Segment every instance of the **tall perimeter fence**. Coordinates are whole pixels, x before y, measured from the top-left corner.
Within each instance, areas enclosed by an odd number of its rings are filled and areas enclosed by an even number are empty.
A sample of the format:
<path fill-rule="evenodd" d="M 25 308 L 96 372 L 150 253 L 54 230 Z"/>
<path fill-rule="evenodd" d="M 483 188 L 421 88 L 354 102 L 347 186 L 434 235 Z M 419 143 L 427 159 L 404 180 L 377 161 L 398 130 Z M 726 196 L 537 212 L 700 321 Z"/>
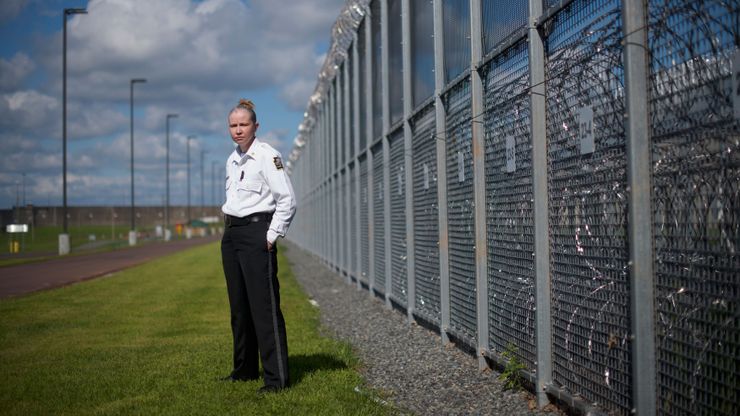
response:
<path fill-rule="evenodd" d="M 579 411 L 610 414 L 727 415 L 740 413 L 740 127 L 740 3 L 736 0 L 544 0 L 444 0 L 349 1 L 334 26 L 331 47 L 287 165 L 301 206 L 289 238 L 318 256 L 351 283 L 439 332 L 442 343 L 454 342 L 478 355 L 480 365 L 505 364 L 511 355 L 521 363 L 541 406 L 556 397 Z"/>

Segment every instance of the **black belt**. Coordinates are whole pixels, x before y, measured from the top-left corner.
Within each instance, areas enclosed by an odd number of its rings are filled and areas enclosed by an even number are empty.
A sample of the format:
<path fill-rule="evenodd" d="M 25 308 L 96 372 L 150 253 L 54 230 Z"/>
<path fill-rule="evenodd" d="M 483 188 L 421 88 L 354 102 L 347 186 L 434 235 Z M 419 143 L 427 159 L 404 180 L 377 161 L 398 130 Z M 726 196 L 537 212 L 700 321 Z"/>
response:
<path fill-rule="evenodd" d="M 233 216 L 226 214 L 224 216 L 224 223 L 226 227 L 244 226 L 248 225 L 252 223 L 261 222 L 271 222 L 272 218 L 272 213 L 256 213 L 249 215 L 245 217 L 239 217 Z"/>

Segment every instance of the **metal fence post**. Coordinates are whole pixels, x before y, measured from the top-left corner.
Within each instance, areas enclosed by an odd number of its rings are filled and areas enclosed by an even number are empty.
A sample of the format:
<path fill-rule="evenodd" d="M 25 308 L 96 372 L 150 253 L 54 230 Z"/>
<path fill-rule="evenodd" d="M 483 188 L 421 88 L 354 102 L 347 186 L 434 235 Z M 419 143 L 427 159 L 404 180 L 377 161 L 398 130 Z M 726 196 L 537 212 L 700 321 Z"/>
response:
<path fill-rule="evenodd" d="M 482 58 L 482 40 L 481 5 L 480 0 L 470 0 L 471 22 L 471 79 L 472 117 L 471 121 L 473 153 L 475 218 L 476 297 L 478 344 L 478 365 L 481 370 L 488 366 L 484 356 L 485 352 L 488 348 L 488 262 L 486 212 L 485 148 L 485 130 L 483 122 L 476 120 L 476 116 L 483 113 L 483 87 L 481 77 L 477 66 Z"/>
<path fill-rule="evenodd" d="M 530 92 L 531 116 L 532 164 L 534 211 L 536 302 L 536 332 L 537 360 L 535 392 L 538 406 L 543 407 L 549 403 L 545 390 L 552 381 L 552 372 L 551 295 L 549 237 L 547 164 L 546 110 L 545 83 L 545 65 L 543 40 L 537 28 L 537 20 L 542 13 L 542 0 L 529 0 L 529 16 L 528 20 L 529 40 Z"/>
<path fill-rule="evenodd" d="M 381 180 L 383 184 L 383 203 L 386 220 L 383 220 L 385 268 L 384 273 L 385 277 L 384 298 L 387 307 L 391 307 L 390 298 L 392 277 L 391 276 L 391 254 L 390 247 L 391 243 L 390 230 L 390 194 L 389 145 L 388 137 L 390 126 L 389 87 L 389 59 L 388 6 L 387 1 L 383 1 L 381 5 L 381 31 L 382 53 L 382 94 L 383 99 L 382 106 L 383 115 L 382 142 L 382 148 L 383 168 Z"/>
<path fill-rule="evenodd" d="M 349 111 L 351 107 L 350 100 L 350 90 L 353 86 L 349 83 L 349 69 L 347 64 L 344 65 L 344 87 L 345 129 L 347 142 L 345 146 L 345 157 L 346 193 L 345 198 L 346 202 L 345 231 L 347 235 L 345 251 L 345 270 L 347 282 L 351 283 L 351 258 L 352 254 L 351 249 L 351 242 L 350 240 L 353 235 L 353 230 L 351 230 L 351 220 L 350 216 L 354 214 L 351 211 L 351 193 L 352 179 L 350 175 L 349 165 L 352 158 L 351 147 L 348 141 L 353 141 L 355 136 L 353 131 L 350 131 L 350 116 Z M 347 55 L 347 61 L 354 62 L 354 55 Z M 356 66 L 353 63 L 352 67 Z"/>
<path fill-rule="evenodd" d="M 651 217 L 651 163 L 649 110 L 648 99 L 647 41 L 646 2 L 622 0 L 622 9 L 624 40 L 623 54 L 625 78 L 626 124 L 625 128 L 626 138 L 629 193 L 629 204 L 628 222 L 630 261 L 630 302 L 632 333 L 631 343 L 633 411 L 640 415 L 654 415 L 656 411 L 656 381 L 654 304 L 655 300 L 653 276 L 653 239 Z"/>
<path fill-rule="evenodd" d="M 324 172 L 321 178 L 323 202 L 323 213 L 324 221 L 323 232 L 324 230 L 323 245 L 324 249 L 323 255 L 325 264 L 330 267 L 330 244 L 331 234 L 330 225 L 331 221 L 329 208 L 330 204 L 329 181 L 331 169 L 330 168 L 330 157 L 329 153 L 330 147 L 330 120 L 329 97 L 328 94 L 325 98 L 324 114 L 323 125 L 324 125 L 323 144 L 324 148 L 322 152 L 324 163 Z"/>
<path fill-rule="evenodd" d="M 391 233 L 391 207 L 390 200 L 391 196 L 390 189 L 390 148 L 389 137 L 386 135 L 383 140 L 383 159 L 384 157 L 383 173 L 384 189 L 383 187 L 384 209 L 386 216 L 386 221 L 384 221 L 385 253 L 386 262 L 385 263 L 385 303 L 388 308 L 392 307 L 390 297 L 392 290 L 392 255 L 391 246 L 392 242 Z"/>
<path fill-rule="evenodd" d="M 360 184 L 367 187 L 367 206 L 368 226 L 367 230 L 368 248 L 368 259 L 367 280 L 369 296 L 373 296 L 374 283 L 373 264 L 374 245 L 373 214 L 374 214 L 372 188 L 373 185 L 372 152 L 374 118 L 373 109 L 373 91 L 374 85 L 373 74 L 374 58 L 373 54 L 374 40 L 372 35 L 373 21 L 381 16 L 372 16 L 372 6 L 369 13 L 365 17 L 369 19 L 365 27 L 366 31 L 366 84 L 366 92 L 364 96 L 366 100 L 366 105 L 364 117 L 366 117 L 366 146 L 363 150 L 366 154 L 365 162 L 367 166 L 368 175 L 366 184 Z"/>
<path fill-rule="evenodd" d="M 317 119 L 316 132 L 314 136 L 315 146 L 313 150 L 313 157 L 315 164 L 315 176 L 311 179 L 315 182 L 311 188 L 316 190 L 316 199 L 315 203 L 318 209 L 320 207 L 321 201 L 320 188 L 323 169 L 321 168 L 322 156 L 321 158 L 323 130 L 323 124 L 321 121 L 323 118 L 323 104 L 321 104 L 318 110 Z M 320 227 L 312 235 L 311 239 L 313 240 L 317 256 L 323 259 L 321 242 L 316 240 L 322 236 Z M 317 227 L 323 226 L 323 215 L 319 212 L 317 216 Z"/>
<path fill-rule="evenodd" d="M 448 332 L 450 324 L 449 264 L 448 214 L 447 193 L 446 150 L 446 111 L 441 95 L 445 84 L 444 73 L 444 34 L 442 0 L 434 0 L 433 4 L 434 58 L 435 84 L 435 91 L 434 95 L 436 124 L 435 139 L 438 181 L 437 182 L 439 248 L 440 284 L 440 329 L 441 340 L 444 346 L 450 342 Z"/>
<path fill-rule="evenodd" d="M 355 212 L 351 213 L 356 219 L 360 219 L 360 187 L 359 160 L 358 156 L 361 152 L 360 145 L 360 104 L 361 86 L 359 80 L 359 52 L 357 46 L 358 36 L 355 39 L 355 48 L 353 48 L 353 83 L 354 117 L 355 123 L 354 130 L 355 154 L 353 154 L 355 178 L 353 178 L 355 185 Z M 354 230 L 356 249 L 353 255 L 356 261 L 354 271 L 358 290 L 361 290 L 361 240 L 360 229 L 361 225 L 359 220 L 355 220 L 355 230 Z M 369 25 L 366 20 L 365 26 Z"/>
<path fill-rule="evenodd" d="M 411 75 L 410 20 L 410 0 L 402 0 L 402 34 L 403 44 L 402 51 L 403 57 L 402 62 L 404 70 L 403 74 L 404 120 L 403 126 L 404 132 L 404 153 L 405 187 L 407 247 L 407 316 L 409 323 L 414 321 L 413 314 L 415 302 L 415 286 L 414 278 L 415 272 L 413 199 L 412 150 L 412 133 L 409 119 L 412 109 Z"/>
<path fill-rule="evenodd" d="M 374 186 L 375 186 L 374 157 L 371 146 L 367 151 L 366 159 L 368 174 L 367 190 L 368 230 L 368 283 L 368 293 L 371 298 L 374 296 L 375 278 L 374 263 L 375 250 L 374 225 Z"/>
<path fill-rule="evenodd" d="M 333 137 L 333 170 L 332 168 L 333 191 L 332 204 L 334 215 L 332 219 L 334 232 L 332 240 L 333 250 L 333 263 L 335 272 L 340 270 L 340 257 L 339 253 L 340 247 L 339 243 L 341 235 L 339 217 L 340 219 L 340 210 L 338 204 L 340 192 L 339 185 L 339 162 L 338 145 L 340 138 L 338 125 L 339 121 L 339 104 L 340 78 L 340 73 L 337 71 L 334 84 L 334 93 L 332 94 L 333 110 L 332 128 L 334 132 Z"/>
<path fill-rule="evenodd" d="M 319 117 L 319 126 L 316 157 L 319 163 L 319 167 L 318 174 L 316 179 L 318 192 L 318 202 L 320 209 L 323 207 L 324 202 L 323 187 L 323 183 L 325 176 L 325 159 L 324 152 L 325 130 L 326 126 L 325 119 L 325 101 L 322 100 Z M 322 209 L 318 217 L 319 218 L 320 228 L 313 238 L 320 238 L 316 245 L 319 255 L 323 262 L 325 262 L 325 249 L 324 245 L 326 240 L 325 231 L 325 214 Z"/>
<path fill-rule="evenodd" d="M 336 82 L 333 81 L 327 96 L 328 110 L 328 136 L 329 176 L 327 181 L 328 187 L 327 191 L 328 197 L 328 205 L 327 213 L 329 216 L 328 230 L 329 234 L 328 242 L 328 248 L 329 266 L 333 269 L 336 264 L 335 251 L 335 244 L 337 233 L 335 227 L 335 217 L 336 219 L 334 185 L 335 179 L 334 175 L 335 171 L 334 159 L 335 155 L 334 148 L 334 142 L 336 138 L 335 121 L 335 110 Z"/>
<path fill-rule="evenodd" d="M 343 204 L 345 191 L 342 187 L 345 169 L 343 154 L 343 145 L 346 135 L 343 127 L 345 122 L 343 107 L 344 99 L 344 69 L 346 66 L 346 59 L 337 72 L 337 79 L 336 84 L 337 88 L 336 99 L 336 109 L 337 119 L 336 123 L 337 133 L 337 171 L 336 176 L 337 184 L 336 186 L 337 192 L 334 203 L 337 210 L 335 221 L 337 222 L 337 230 L 335 243 L 337 248 L 336 253 L 337 254 L 336 265 L 337 272 L 341 275 L 344 269 L 344 255 L 345 247 L 343 240 L 345 233 L 343 218 Z"/>

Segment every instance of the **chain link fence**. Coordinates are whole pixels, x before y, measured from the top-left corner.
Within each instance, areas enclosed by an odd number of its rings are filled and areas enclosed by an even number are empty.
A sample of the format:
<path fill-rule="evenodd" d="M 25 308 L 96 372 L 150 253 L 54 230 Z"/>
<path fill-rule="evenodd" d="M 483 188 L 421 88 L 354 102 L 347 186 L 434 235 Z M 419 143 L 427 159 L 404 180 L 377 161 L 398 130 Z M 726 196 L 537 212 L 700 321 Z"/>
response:
<path fill-rule="evenodd" d="M 479 356 L 481 365 L 505 366 L 511 358 L 524 365 L 522 374 L 542 405 L 556 398 L 581 411 L 606 414 L 735 415 L 740 407 L 740 100 L 740 3 L 734 1 L 642 0 L 490 0 L 350 0 L 336 22 L 332 45 L 288 164 L 301 207 L 288 238 L 314 253 L 352 283 L 439 332 L 442 343 L 454 342 Z"/>

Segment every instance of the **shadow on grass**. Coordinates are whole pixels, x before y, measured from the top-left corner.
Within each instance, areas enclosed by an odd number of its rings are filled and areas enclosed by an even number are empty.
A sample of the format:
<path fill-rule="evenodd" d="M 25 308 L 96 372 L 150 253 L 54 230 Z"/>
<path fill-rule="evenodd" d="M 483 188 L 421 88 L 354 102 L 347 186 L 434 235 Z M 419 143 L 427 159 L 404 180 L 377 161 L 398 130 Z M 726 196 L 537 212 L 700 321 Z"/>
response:
<path fill-rule="evenodd" d="M 306 355 L 305 354 L 293 355 L 289 356 L 289 363 L 291 370 L 291 377 L 293 385 L 301 382 L 304 377 L 318 371 L 327 371 L 340 370 L 348 368 L 347 364 L 343 361 L 339 360 L 329 354 L 321 353 Z"/>

